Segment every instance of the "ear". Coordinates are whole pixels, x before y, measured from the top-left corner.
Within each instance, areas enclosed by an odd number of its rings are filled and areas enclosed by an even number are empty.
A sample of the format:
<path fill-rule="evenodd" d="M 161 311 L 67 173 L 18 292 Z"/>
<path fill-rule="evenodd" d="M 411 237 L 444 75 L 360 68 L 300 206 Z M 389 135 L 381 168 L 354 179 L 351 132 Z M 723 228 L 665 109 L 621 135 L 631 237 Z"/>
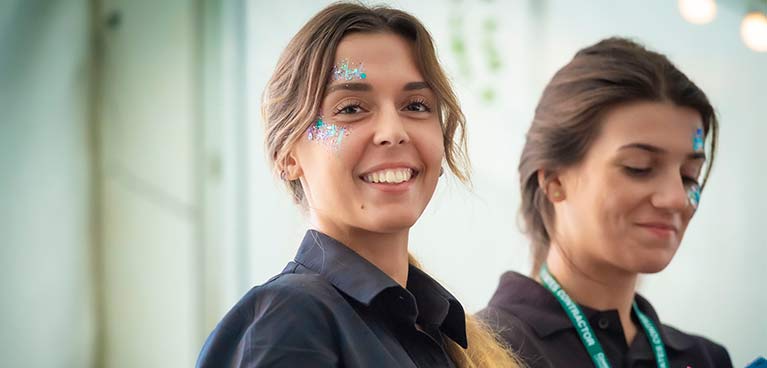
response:
<path fill-rule="evenodd" d="M 285 159 L 280 168 L 280 171 L 285 173 L 283 179 L 290 181 L 298 180 L 299 178 L 303 176 L 303 171 L 298 158 L 294 150 L 292 150 Z"/>
<path fill-rule="evenodd" d="M 554 203 L 563 201 L 567 197 L 560 177 L 557 173 L 551 171 L 547 173 L 544 169 L 538 169 L 537 176 L 539 186 L 550 202 Z"/>

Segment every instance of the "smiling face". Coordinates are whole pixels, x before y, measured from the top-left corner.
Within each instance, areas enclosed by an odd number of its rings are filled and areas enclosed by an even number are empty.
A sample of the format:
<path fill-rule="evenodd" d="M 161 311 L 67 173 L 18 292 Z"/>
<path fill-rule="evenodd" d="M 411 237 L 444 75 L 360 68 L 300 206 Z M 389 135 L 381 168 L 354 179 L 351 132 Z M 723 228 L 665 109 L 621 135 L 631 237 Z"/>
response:
<path fill-rule="evenodd" d="M 702 125 L 700 114 L 692 109 L 659 102 L 641 102 L 615 107 L 604 116 L 600 133 L 581 162 L 560 172 L 554 191 L 560 190 L 562 198 L 554 200 L 557 241 L 566 253 L 635 273 L 655 273 L 666 267 L 677 250 L 689 222 L 695 211 L 699 197 L 698 180 L 705 158 L 700 142 Z"/>
<path fill-rule="evenodd" d="M 318 228 L 330 232 L 364 231 L 382 233 L 406 231 L 416 222 L 434 193 L 444 155 L 443 137 L 437 107 L 439 101 L 422 76 L 415 63 L 411 43 L 399 36 L 389 33 L 353 33 L 343 38 L 336 51 L 335 64 L 317 119 L 293 149 L 288 167 L 290 179 L 299 179 L 305 193 L 311 219 Z"/>

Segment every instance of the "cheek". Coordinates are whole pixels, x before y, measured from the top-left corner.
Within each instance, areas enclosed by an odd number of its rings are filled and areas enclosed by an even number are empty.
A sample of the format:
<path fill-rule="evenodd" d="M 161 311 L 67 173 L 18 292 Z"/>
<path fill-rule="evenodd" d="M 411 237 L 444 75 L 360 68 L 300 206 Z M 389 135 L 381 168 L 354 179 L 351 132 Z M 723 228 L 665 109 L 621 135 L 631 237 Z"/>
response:
<path fill-rule="evenodd" d="M 441 128 L 438 122 L 433 122 L 435 123 L 420 127 L 411 134 L 415 142 L 414 142 L 422 158 L 427 165 L 441 165 L 442 160 L 445 155 L 445 151 L 442 132 Z"/>
<path fill-rule="evenodd" d="M 682 219 L 682 231 L 681 235 L 683 235 L 689 223 L 692 219 L 696 211 L 697 210 L 695 210 L 691 208 L 688 210 L 683 212 Z"/>
<path fill-rule="evenodd" d="M 321 143 L 313 141 L 308 141 L 305 137 L 297 153 L 298 153 L 304 178 L 313 192 L 315 197 L 322 194 L 317 193 L 317 191 L 326 191 L 326 188 L 333 188 L 342 185 L 342 180 L 348 176 L 343 174 L 347 170 L 347 152 L 343 149 L 338 150 L 330 148 Z"/>
<path fill-rule="evenodd" d="M 621 236 L 627 224 L 632 221 L 634 210 L 641 205 L 643 196 L 641 189 L 637 184 L 619 173 L 603 173 L 603 175 L 594 175 L 594 177 L 603 178 L 590 187 L 590 202 L 584 202 L 583 206 L 592 206 L 596 211 L 596 217 L 597 225 L 602 227 L 601 231 L 608 236 Z"/>

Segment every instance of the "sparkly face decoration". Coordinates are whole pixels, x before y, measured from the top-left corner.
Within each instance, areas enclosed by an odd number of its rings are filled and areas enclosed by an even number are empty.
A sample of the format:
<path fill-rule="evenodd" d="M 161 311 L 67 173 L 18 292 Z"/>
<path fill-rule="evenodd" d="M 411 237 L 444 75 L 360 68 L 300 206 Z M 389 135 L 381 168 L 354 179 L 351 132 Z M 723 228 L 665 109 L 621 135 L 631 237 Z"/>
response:
<path fill-rule="evenodd" d="M 690 205 L 693 209 L 697 209 L 699 205 L 701 192 L 700 186 L 696 183 L 693 183 L 688 186 L 687 190 L 687 194 Z"/>
<path fill-rule="evenodd" d="M 704 147 L 704 144 L 703 131 L 701 128 L 697 128 L 695 134 L 693 138 L 693 150 L 697 152 L 699 151 L 703 151 Z"/>
<path fill-rule="evenodd" d="M 324 145 L 336 152 L 340 150 L 344 137 L 349 136 L 351 132 L 351 129 L 345 126 L 341 127 L 327 122 L 324 117 L 320 116 L 314 125 L 307 128 L 307 139 Z"/>
<path fill-rule="evenodd" d="M 557 241 L 567 246 L 566 251 L 584 262 L 607 265 L 627 272 L 642 273 L 658 272 L 668 265 L 679 246 L 700 199 L 698 178 L 705 159 L 703 152 L 692 150 L 690 144 L 691 133 L 702 127 L 701 115 L 693 109 L 660 102 L 637 102 L 612 109 L 604 117 L 600 132 L 581 161 L 557 174 L 561 183 L 564 200 L 555 203 L 555 226 L 560 237 Z"/>
<path fill-rule="evenodd" d="M 368 77 L 366 71 L 362 62 L 356 63 L 350 62 L 349 59 L 342 59 L 338 64 L 333 67 L 331 75 L 331 81 L 341 81 L 364 80 Z"/>

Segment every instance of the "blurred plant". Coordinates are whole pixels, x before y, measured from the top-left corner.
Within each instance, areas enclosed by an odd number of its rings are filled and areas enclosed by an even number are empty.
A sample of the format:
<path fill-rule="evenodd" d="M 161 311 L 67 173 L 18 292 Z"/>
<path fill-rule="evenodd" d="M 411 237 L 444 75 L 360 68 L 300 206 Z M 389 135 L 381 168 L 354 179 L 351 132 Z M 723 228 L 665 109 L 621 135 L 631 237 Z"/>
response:
<path fill-rule="evenodd" d="M 469 81 L 478 80 L 486 84 L 479 88 L 479 95 L 482 100 L 489 104 L 493 103 L 497 95 L 495 83 L 499 79 L 495 78 L 503 69 L 503 61 L 496 42 L 499 24 L 493 8 L 494 0 L 482 0 L 490 6 L 489 13 L 483 19 L 479 30 L 466 29 L 468 13 L 461 10 L 462 0 L 453 0 L 451 14 L 449 18 L 451 51 L 457 63 L 460 76 Z M 475 32 L 480 40 L 479 44 L 480 48 L 477 54 L 480 58 L 480 63 L 478 67 L 474 67 L 469 52 L 467 38 Z M 486 73 L 492 78 L 474 78 L 473 72 Z"/>

